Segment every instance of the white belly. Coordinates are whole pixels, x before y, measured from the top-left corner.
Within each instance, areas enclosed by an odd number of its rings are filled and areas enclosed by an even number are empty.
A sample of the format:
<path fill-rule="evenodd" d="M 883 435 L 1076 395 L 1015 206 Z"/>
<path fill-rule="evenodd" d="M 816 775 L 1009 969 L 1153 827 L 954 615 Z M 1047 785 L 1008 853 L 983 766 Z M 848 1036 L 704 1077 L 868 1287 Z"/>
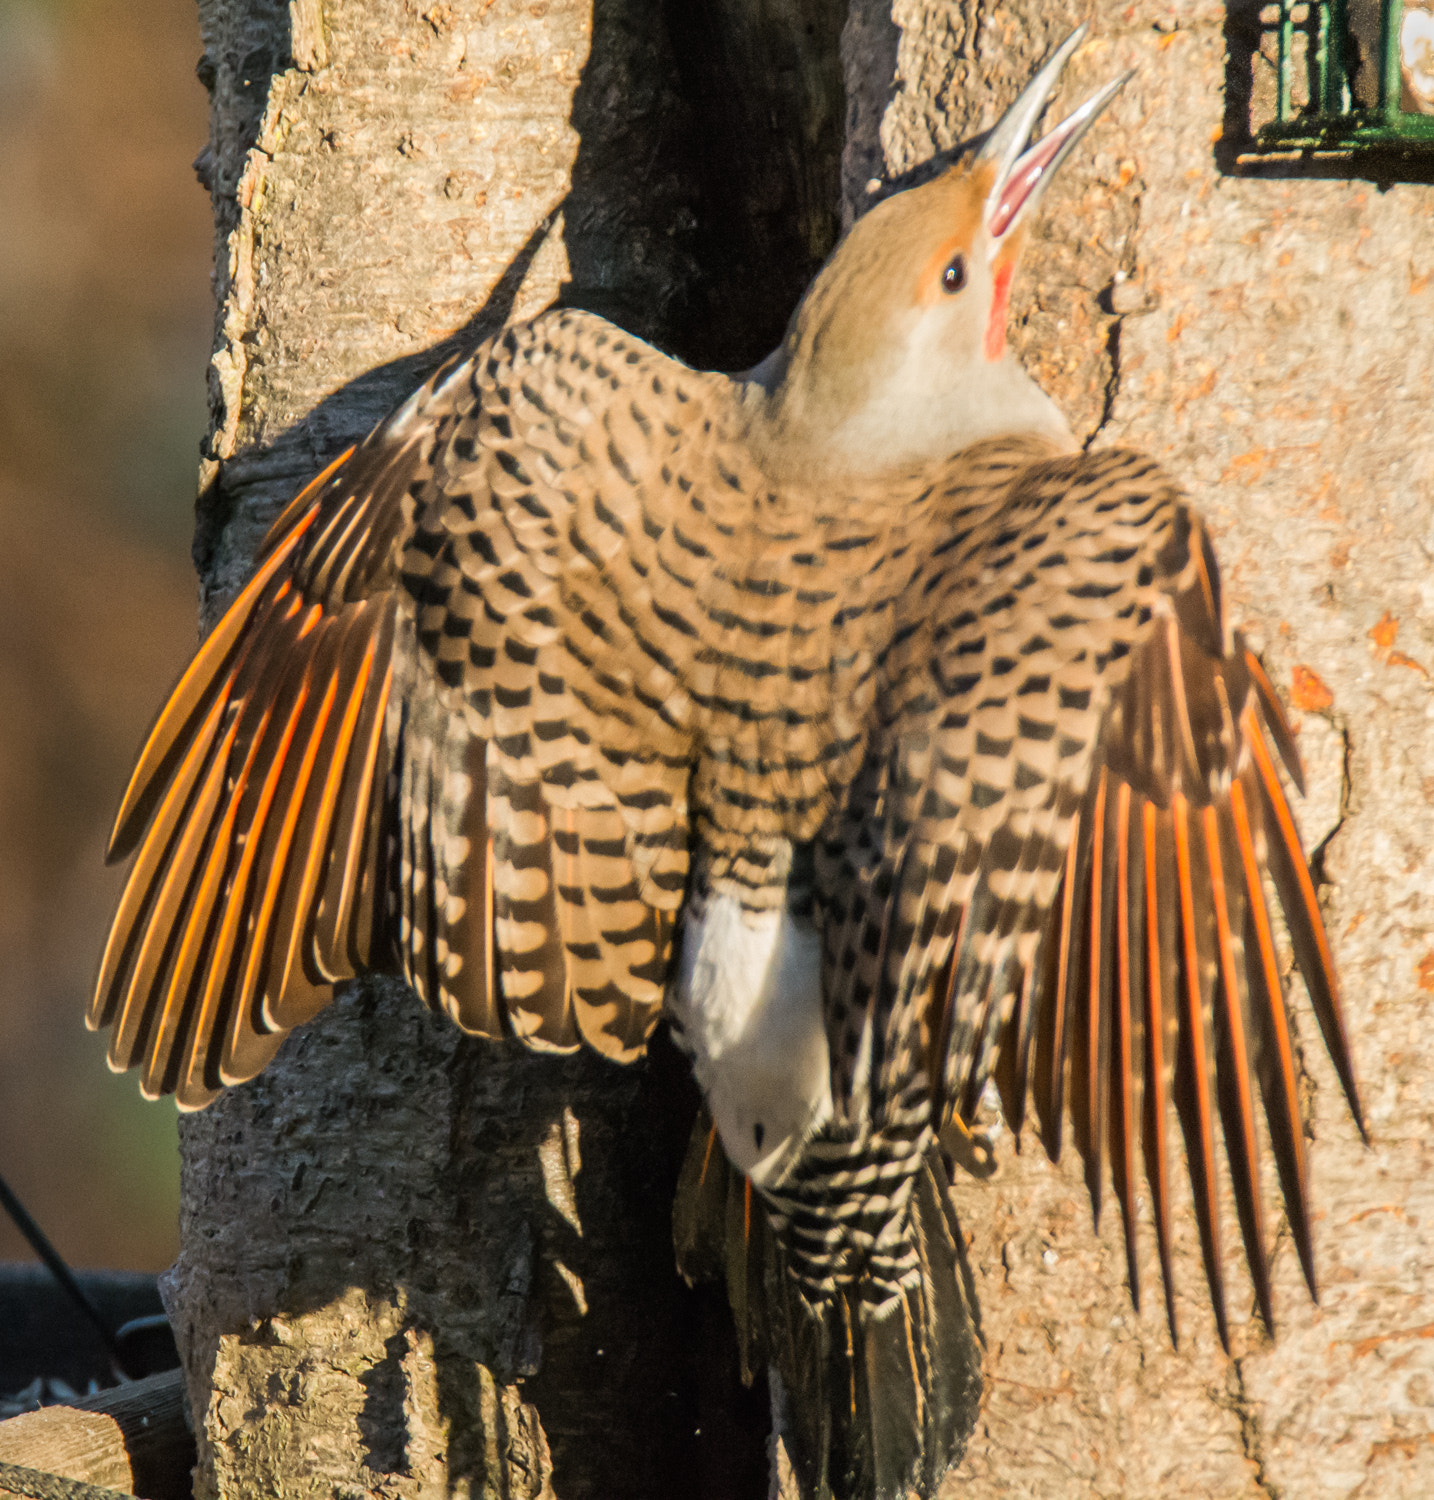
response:
<path fill-rule="evenodd" d="M 714 896 L 687 912 L 673 1008 L 693 1056 L 693 1067 L 731 1162 L 759 1183 L 769 1182 L 796 1146 L 831 1116 L 830 1067 L 820 996 L 820 941 L 811 923 L 782 912 L 748 914 L 730 897 Z"/>

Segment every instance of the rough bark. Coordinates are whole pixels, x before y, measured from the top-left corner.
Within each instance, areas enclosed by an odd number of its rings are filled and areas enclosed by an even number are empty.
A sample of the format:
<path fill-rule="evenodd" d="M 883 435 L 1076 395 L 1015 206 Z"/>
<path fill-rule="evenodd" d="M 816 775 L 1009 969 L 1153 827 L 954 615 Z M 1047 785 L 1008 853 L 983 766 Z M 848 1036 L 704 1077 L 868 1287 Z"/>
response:
<path fill-rule="evenodd" d="M 1186 480 L 1216 529 L 1232 616 L 1257 642 L 1297 717 L 1312 790 L 1303 812 L 1344 981 L 1374 1147 L 1359 1144 L 1306 1011 L 1300 1011 L 1323 1303 L 1310 1306 L 1284 1236 L 1274 1259 L 1282 1329 L 1272 1344 L 1237 1293 L 1232 1358 L 1215 1341 L 1193 1231 L 1178 1234 L 1180 1351 L 1163 1329 L 1151 1233 L 1143 1236 L 1144 1311 L 1130 1310 L 1114 1222 L 1092 1233 L 1077 1169 L 1000 1139 L 1001 1175 L 961 1189 L 988 1337 L 987 1406 L 953 1494 L 1410 1496 L 1434 1491 L 1430 1128 L 1434 780 L 1423 753 L 1434 663 L 1429 586 L 1434 318 L 1428 186 L 1232 176 L 1250 6 L 1101 0 L 1065 99 L 1132 64 L 1141 70 L 1054 191 L 1030 247 L 1016 308 L 1015 344 L 1087 438 L 1140 442 Z M 561 289 L 696 360 L 738 366 L 768 345 L 831 233 L 834 4 L 679 6 L 577 3 L 285 6 L 203 0 L 214 99 L 221 322 L 199 551 L 212 612 L 233 587 L 275 507 L 430 366 L 450 336 L 535 310 Z M 692 1372 L 726 1336 L 721 1307 L 707 1302 L 693 1362 L 673 1332 L 696 1314 L 671 1282 L 664 1199 L 682 1142 L 680 1088 L 657 1068 L 618 1074 L 591 1060 L 530 1059 L 458 1038 L 398 991 L 369 986 L 294 1039 L 268 1073 L 185 1128 L 185 1248 L 171 1285 L 201 1427 L 201 1493 L 384 1494 L 691 1493 L 702 1474 L 714 1496 L 760 1486 L 754 1461 L 723 1478 L 717 1450 L 755 1455 L 759 1409 L 718 1441 L 699 1410 L 741 1411 Z M 847 216 L 869 201 L 868 183 L 907 171 L 994 119 L 1041 53 L 1089 8 L 1072 0 L 854 0 L 843 44 L 849 132 L 841 170 Z"/>
<path fill-rule="evenodd" d="M 268 521 L 306 479 L 368 428 L 450 350 L 561 298 L 601 310 L 695 362 L 740 365 L 764 354 L 835 234 L 840 127 L 839 0 L 731 0 L 695 8 L 651 0 L 341 0 L 200 0 L 204 78 L 213 95 L 212 143 L 199 164 L 215 198 L 218 322 L 196 551 L 210 620 L 234 590 Z M 396 985 L 362 985 L 290 1041 L 265 1075 L 184 1124 L 182 1254 L 166 1285 L 198 1423 L 200 1496 L 713 1495 L 765 1494 L 765 1393 L 740 1391 L 721 1293 L 690 1295 L 675 1279 L 670 1199 L 694 1105 L 684 1069 L 669 1053 L 626 1071 L 586 1055 L 560 1061 L 460 1037 Z"/>
<path fill-rule="evenodd" d="M 1264 1337 L 1241 1267 L 1232 1301 L 1233 1357 L 1226 1359 L 1213 1332 L 1192 1221 L 1176 1229 L 1181 1349 L 1172 1350 L 1160 1304 L 1152 1229 L 1143 1231 L 1143 1311 L 1129 1307 L 1115 1212 L 1093 1233 L 1076 1161 L 1051 1167 L 1032 1138 L 1019 1157 L 1001 1137 L 999 1177 L 961 1190 L 988 1343 L 986 1408 L 952 1496 L 1409 1496 L 1434 1494 L 1434 1262 L 1430 1146 L 1434 1037 L 1434 766 L 1426 749 L 1434 701 L 1430 515 L 1434 513 L 1434 249 L 1434 188 L 1402 182 L 1234 175 L 1252 82 L 1266 65 L 1251 53 L 1259 6 L 1200 0 L 1003 0 L 855 0 L 845 54 L 853 127 L 843 169 L 848 212 L 860 206 L 868 180 L 905 171 L 993 120 L 1043 52 L 1089 13 L 1093 32 L 1061 97 L 1068 105 L 1124 67 L 1140 71 L 1053 188 L 1017 285 L 1014 343 L 1087 440 L 1141 444 L 1184 480 L 1213 526 L 1233 620 L 1255 641 L 1294 714 L 1311 787 L 1300 817 L 1321 883 L 1373 1139 L 1366 1150 L 1347 1115 L 1308 1008 L 1298 1006 L 1322 1303 L 1310 1305 L 1286 1234 L 1276 1250 L 1278 1339 Z M 1229 1267 L 1240 1243 L 1231 1212 L 1222 1235 Z"/>

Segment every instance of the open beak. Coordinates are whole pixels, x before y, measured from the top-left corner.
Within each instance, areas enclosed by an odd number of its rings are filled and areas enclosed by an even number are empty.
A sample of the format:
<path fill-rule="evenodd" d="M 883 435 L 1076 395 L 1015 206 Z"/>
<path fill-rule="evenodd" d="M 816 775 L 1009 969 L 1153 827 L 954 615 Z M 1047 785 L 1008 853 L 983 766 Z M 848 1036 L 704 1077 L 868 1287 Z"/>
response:
<path fill-rule="evenodd" d="M 994 260 L 1012 229 L 1038 202 L 1057 169 L 1104 108 L 1134 74 L 1127 72 L 1096 92 L 1034 145 L 1028 144 L 1035 123 L 1054 90 L 1068 60 L 1084 40 L 1089 29 L 1083 22 L 1051 55 L 990 134 L 975 160 L 995 163 L 996 176 L 985 207 L 985 222 L 990 241 L 990 256 Z"/>

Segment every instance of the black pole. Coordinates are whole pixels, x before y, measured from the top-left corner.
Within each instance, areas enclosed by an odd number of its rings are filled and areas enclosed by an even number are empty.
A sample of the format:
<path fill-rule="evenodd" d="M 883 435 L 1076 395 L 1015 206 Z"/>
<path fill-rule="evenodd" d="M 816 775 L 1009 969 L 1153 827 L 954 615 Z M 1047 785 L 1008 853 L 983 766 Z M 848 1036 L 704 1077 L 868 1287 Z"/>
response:
<path fill-rule="evenodd" d="M 37 1255 L 45 1264 L 60 1285 L 99 1334 L 105 1348 L 118 1369 L 124 1370 L 123 1360 L 113 1332 L 80 1286 L 68 1266 L 4 1178 L 0 1174 L 0 1203 Z"/>

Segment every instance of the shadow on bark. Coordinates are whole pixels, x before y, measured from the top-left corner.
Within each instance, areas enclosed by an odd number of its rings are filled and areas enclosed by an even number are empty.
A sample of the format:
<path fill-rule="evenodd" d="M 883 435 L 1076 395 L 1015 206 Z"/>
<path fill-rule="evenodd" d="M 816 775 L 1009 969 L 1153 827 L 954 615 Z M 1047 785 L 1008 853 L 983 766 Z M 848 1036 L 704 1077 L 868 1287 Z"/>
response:
<path fill-rule="evenodd" d="M 416 1473 L 413 1361 L 431 1359 L 437 1417 L 449 1441 L 443 1460 L 449 1492 L 468 1480 L 476 1493 L 538 1494 L 551 1455 L 553 1489 L 564 1500 L 617 1496 L 741 1500 L 767 1494 L 768 1397 L 763 1383 L 741 1387 L 729 1311 L 720 1288 L 689 1289 L 676 1277 L 671 1246 L 671 1202 L 697 1099 L 685 1064 L 659 1032 L 646 1063 L 624 1070 L 591 1056 L 541 1057 L 501 1044 L 460 1037 L 447 1053 L 449 1151 L 430 1200 L 421 1194 L 396 1246 L 363 1223 L 364 1190 L 358 1185 L 336 1223 L 303 1211 L 310 1185 L 295 1173 L 283 1212 L 294 1221 L 281 1291 L 244 1339 L 281 1347 L 288 1323 L 352 1298 L 355 1289 L 401 1309 L 377 1359 L 359 1376 L 365 1398 L 356 1420 L 366 1470 L 401 1480 Z M 335 1006 L 365 1034 L 361 1070 L 343 1081 L 371 1092 L 352 1128 L 376 1127 L 405 1108 L 400 1097 L 376 1104 L 394 1078 L 381 1049 L 393 1030 L 386 991 L 399 987 L 362 985 Z M 277 1076 L 248 1086 L 260 1098 L 289 1092 L 307 1070 L 303 1057 L 276 1059 Z M 502 1386 L 514 1386 L 541 1421 L 541 1436 L 524 1409 L 497 1397 Z M 582 1125 L 564 1142 L 552 1128 L 567 1110 Z M 270 1377 L 271 1393 L 281 1401 L 294 1376 L 285 1368 Z M 553 1152 L 570 1154 L 562 1170 L 552 1173 Z M 285 1135 L 280 1104 L 275 1135 Z"/>

